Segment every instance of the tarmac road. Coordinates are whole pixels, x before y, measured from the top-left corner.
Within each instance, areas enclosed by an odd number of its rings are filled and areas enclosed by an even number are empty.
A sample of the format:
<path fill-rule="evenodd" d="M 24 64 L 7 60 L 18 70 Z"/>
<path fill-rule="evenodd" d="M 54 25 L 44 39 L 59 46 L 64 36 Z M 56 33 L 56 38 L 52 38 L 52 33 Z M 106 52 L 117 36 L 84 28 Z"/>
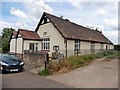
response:
<path fill-rule="evenodd" d="M 2 88 L 69 88 L 69 87 L 63 84 L 58 83 L 55 81 L 50 80 L 45 78 L 38 75 L 36 75 L 32 73 L 25 71 L 17 73 L 3 74 L 2 75 Z"/>

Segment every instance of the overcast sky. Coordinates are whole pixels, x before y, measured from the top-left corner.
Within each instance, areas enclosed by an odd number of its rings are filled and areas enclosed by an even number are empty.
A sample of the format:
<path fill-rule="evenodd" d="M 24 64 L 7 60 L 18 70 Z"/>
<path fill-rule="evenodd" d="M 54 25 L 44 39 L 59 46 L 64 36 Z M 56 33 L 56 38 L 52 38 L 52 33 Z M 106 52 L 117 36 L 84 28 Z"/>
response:
<path fill-rule="evenodd" d="M 29 2 L 26 0 L 21 0 L 17 1 L 13 0 L 3 0 L 1 4 L 2 4 L 2 14 L 0 14 L 0 20 L 2 24 L 0 24 L 0 34 L 2 31 L 3 27 L 11 27 L 16 29 L 17 30 L 19 28 L 25 29 L 29 29 L 34 31 L 44 11 L 45 11 L 57 16 L 63 16 L 63 17 L 68 19 L 72 22 L 85 26 L 88 26 L 92 28 L 97 28 L 102 31 L 103 34 L 108 38 L 115 44 L 119 43 L 118 42 L 118 1 L 116 0 L 103 0 L 107 2 L 104 2 L 99 0 L 99 3 L 98 1 L 94 2 L 90 2 L 90 0 L 58 0 L 60 1 L 56 0 L 29 0 Z M 111 2 L 108 2 L 109 1 Z"/>

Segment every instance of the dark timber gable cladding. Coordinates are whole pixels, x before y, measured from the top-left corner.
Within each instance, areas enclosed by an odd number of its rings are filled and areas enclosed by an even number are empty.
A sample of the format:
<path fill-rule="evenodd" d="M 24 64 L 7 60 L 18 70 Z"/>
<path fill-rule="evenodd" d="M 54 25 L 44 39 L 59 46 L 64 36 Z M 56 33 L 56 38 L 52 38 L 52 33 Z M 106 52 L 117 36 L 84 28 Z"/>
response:
<path fill-rule="evenodd" d="M 38 24 L 38 25 L 35 31 L 37 32 L 39 28 L 40 24 L 41 26 L 42 21 L 44 18 L 46 16 L 54 26 L 60 33 L 64 38 L 69 39 L 74 39 L 93 42 L 105 43 L 112 44 L 112 42 L 105 37 L 101 32 L 89 29 L 89 28 L 84 27 L 80 25 L 78 25 L 74 23 L 69 21 L 70 20 L 63 19 L 59 17 L 49 14 L 44 12 L 42 17 L 39 23 Z"/>

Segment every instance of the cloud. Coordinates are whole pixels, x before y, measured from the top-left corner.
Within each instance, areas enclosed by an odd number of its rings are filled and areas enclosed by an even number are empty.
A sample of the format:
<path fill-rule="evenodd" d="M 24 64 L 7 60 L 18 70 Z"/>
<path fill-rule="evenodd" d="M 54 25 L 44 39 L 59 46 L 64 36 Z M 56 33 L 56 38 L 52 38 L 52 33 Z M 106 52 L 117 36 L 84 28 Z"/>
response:
<path fill-rule="evenodd" d="M 4 21 L 0 21 L 1 25 L 0 23 L 0 35 L 2 32 L 3 28 L 7 28 L 7 27 L 11 28 L 15 28 L 12 23 L 9 23 Z"/>
<path fill-rule="evenodd" d="M 103 0 L 105 1 L 101 0 L 93 0 L 95 1 L 91 0 L 69 0 L 67 1 L 72 3 L 72 4 L 77 6 L 79 4 L 77 3 L 84 2 L 118 2 L 120 0 Z M 47 0 L 45 1 L 49 1 L 49 2 L 53 0 Z M 64 1 L 66 0 L 62 1 L 62 2 L 66 2 Z M 54 1 L 55 1 L 56 0 L 54 0 Z M 61 1 L 62 0 L 60 0 L 60 1 Z"/>
<path fill-rule="evenodd" d="M 86 26 L 93 27 L 93 29 L 98 28 L 98 29 L 103 31 L 101 32 L 110 39 L 115 42 L 117 41 L 117 37 L 112 34 L 116 32 L 110 32 L 114 29 L 113 28 L 117 27 L 116 19 L 117 21 L 116 15 L 117 9 L 114 8 L 117 8 L 117 4 L 105 2 L 94 2 L 94 1 L 89 3 L 82 0 L 64 0 L 63 2 L 69 1 L 68 6 L 71 9 L 64 9 L 67 5 L 67 3 L 61 3 L 63 7 L 59 7 L 59 4 L 57 4 L 60 0 L 58 1 L 56 0 L 57 3 L 50 3 L 50 4 L 42 0 L 34 0 L 34 2 L 22 2 L 22 3 L 23 8 L 19 9 L 20 8 L 11 8 L 11 10 L 9 11 L 15 12 L 10 14 L 17 16 L 18 18 L 12 22 L 4 22 L 4 26 L 7 26 L 12 27 L 17 29 L 20 28 L 30 29 L 35 30 L 36 26 L 38 23 L 42 14 L 44 11 L 52 14 L 54 12 L 54 14 L 60 13 L 57 15 L 61 15 L 62 14 L 65 18 L 69 18 L 72 21 L 81 25 L 81 24 Z M 17 12 L 19 11 L 24 13 L 24 15 L 19 15 L 21 14 Z M 57 9 L 58 7 L 61 8 L 61 11 L 58 9 Z M 74 7 L 71 7 L 71 5 L 74 6 Z M 75 6 L 77 8 L 74 8 Z M 62 11 L 63 8 L 64 11 Z M 64 6 L 65 4 L 66 6 Z M 53 9 L 54 7 L 55 9 Z M 55 11 L 53 10 L 57 10 Z M 27 19 L 26 17 L 27 15 Z M 87 23 L 89 24 L 86 24 Z"/>
<path fill-rule="evenodd" d="M 53 11 L 52 7 L 51 7 L 42 0 L 34 0 L 36 1 L 26 3 L 22 3 L 24 4 L 26 8 L 29 12 L 28 11 L 29 15 L 30 15 L 38 19 L 39 19 L 42 13 L 44 12 L 53 13 Z"/>
<path fill-rule="evenodd" d="M 24 12 L 19 9 L 15 9 L 13 6 L 10 10 L 10 14 L 14 15 L 20 18 L 27 18 L 27 16 Z"/>
<path fill-rule="evenodd" d="M 110 38 L 108 39 L 110 40 L 115 44 L 119 43 L 118 42 L 118 30 L 114 30 L 110 31 L 111 30 L 107 31 L 104 31 L 103 33 L 106 37 Z"/>
<path fill-rule="evenodd" d="M 101 8 L 102 9 L 100 9 L 96 12 L 100 15 L 106 14 L 106 10 Z"/>
<path fill-rule="evenodd" d="M 37 25 L 40 18 L 43 12 L 53 13 L 53 9 L 47 4 L 42 0 L 34 0 L 36 1 L 26 2 L 22 2 L 22 3 L 24 6 L 25 7 L 21 9 L 12 7 L 11 6 L 10 13 L 11 14 L 18 17 L 16 20 L 16 21 L 11 22 L 7 21 L 2 21 L 2 25 L 1 27 L 0 25 L 0 28 L 4 28 L 2 27 L 3 26 L 6 27 L 12 27 L 16 29 L 22 28 L 26 29 L 30 29 L 35 30 L 36 26 Z"/>
<path fill-rule="evenodd" d="M 107 25 L 111 27 L 112 28 L 116 28 L 117 30 L 118 26 L 118 19 L 116 18 L 112 18 L 114 19 L 103 19 L 106 24 Z"/>
<path fill-rule="evenodd" d="M 3 28 L 12 28 L 18 30 L 19 28 L 26 29 L 33 29 L 31 27 L 26 24 L 26 23 L 21 21 L 15 22 L 11 22 L 1 21 L 0 28 L 1 31 Z M 0 33 L 1 33 L 1 32 L 0 31 Z"/>
<path fill-rule="evenodd" d="M 68 0 L 69 4 L 70 3 L 77 8 L 80 8 L 80 3 L 84 0 Z"/>

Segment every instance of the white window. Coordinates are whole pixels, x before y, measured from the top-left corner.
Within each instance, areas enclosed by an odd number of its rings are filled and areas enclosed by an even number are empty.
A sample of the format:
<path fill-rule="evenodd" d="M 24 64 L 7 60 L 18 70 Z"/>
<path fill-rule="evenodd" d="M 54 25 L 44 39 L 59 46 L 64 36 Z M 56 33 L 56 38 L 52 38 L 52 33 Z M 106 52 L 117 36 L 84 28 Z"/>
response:
<path fill-rule="evenodd" d="M 42 42 L 42 50 L 49 50 L 50 48 L 50 38 L 44 38 Z"/>
<path fill-rule="evenodd" d="M 95 50 L 95 43 L 92 42 L 91 45 L 91 52 L 94 52 Z"/>
<path fill-rule="evenodd" d="M 38 43 L 29 43 L 29 50 L 36 51 L 38 51 Z"/>
<path fill-rule="evenodd" d="M 80 51 L 80 41 L 79 40 L 75 40 L 75 51 Z"/>

